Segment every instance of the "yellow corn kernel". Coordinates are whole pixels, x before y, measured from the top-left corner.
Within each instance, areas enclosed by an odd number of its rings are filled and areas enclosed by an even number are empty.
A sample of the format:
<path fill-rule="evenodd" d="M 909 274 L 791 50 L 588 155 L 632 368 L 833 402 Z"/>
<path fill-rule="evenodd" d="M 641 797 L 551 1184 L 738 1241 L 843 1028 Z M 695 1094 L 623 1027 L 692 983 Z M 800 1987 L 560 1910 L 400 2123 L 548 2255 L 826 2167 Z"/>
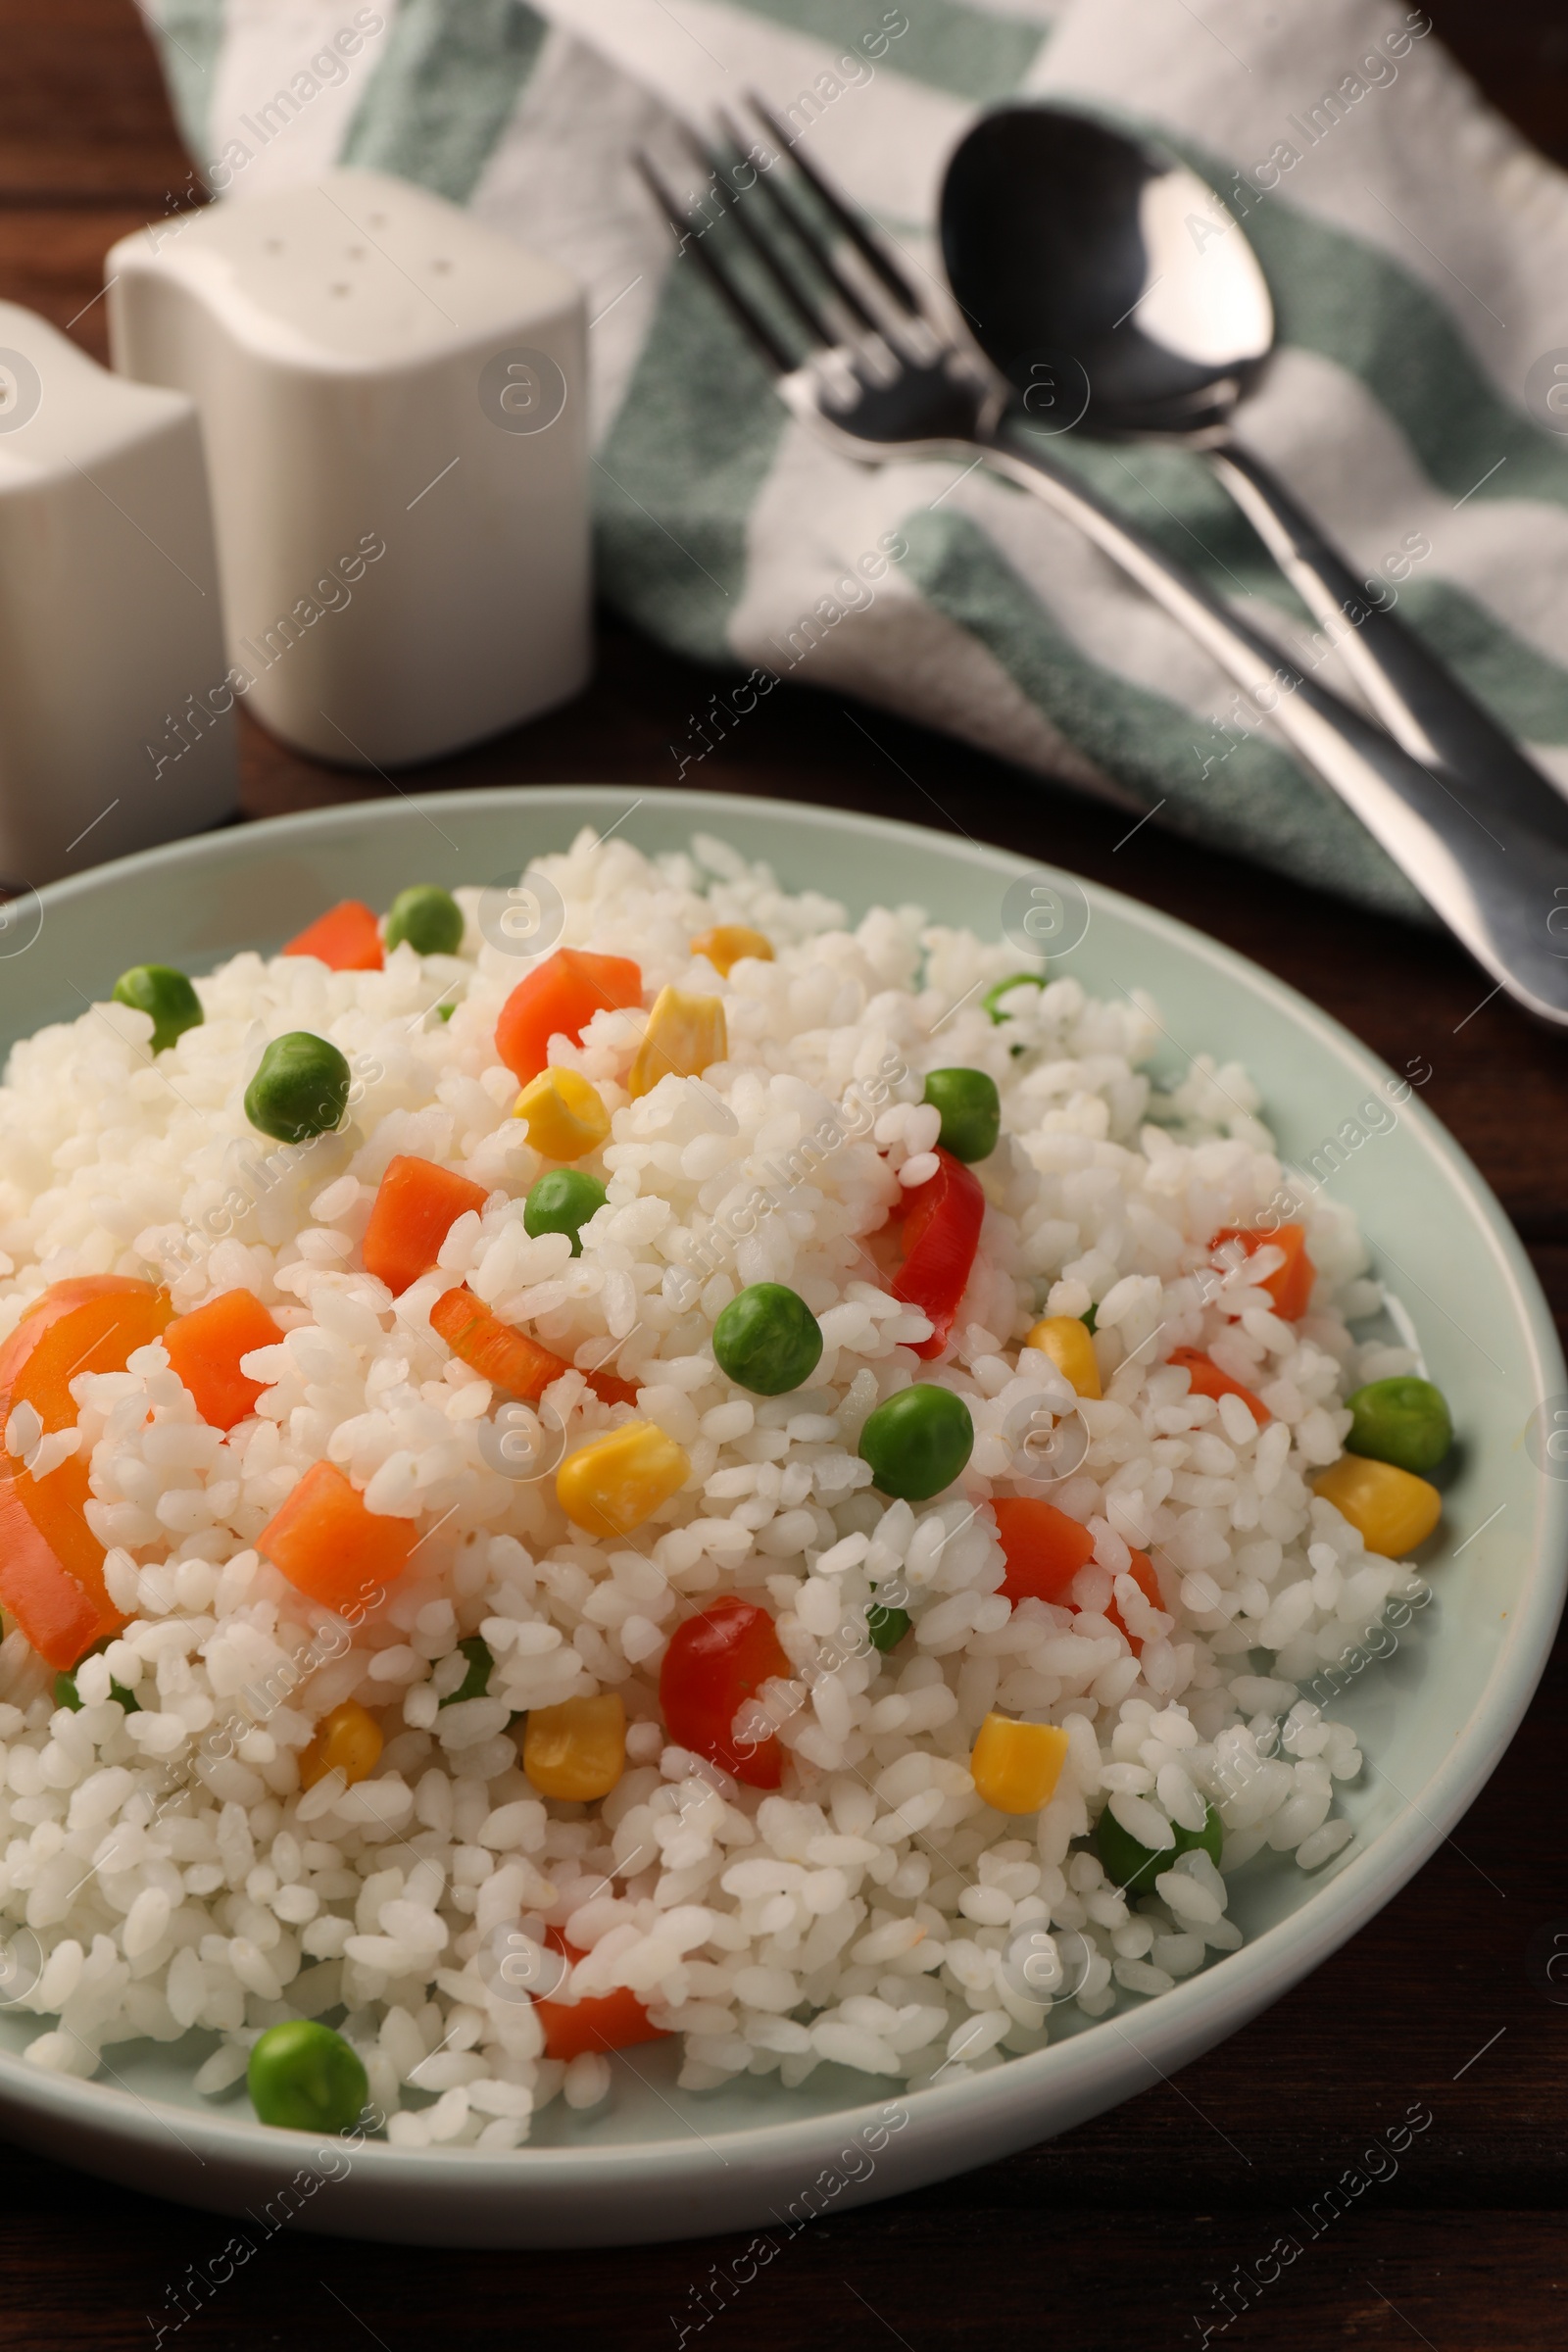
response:
<path fill-rule="evenodd" d="M 349 1786 L 364 1780 L 372 1772 L 383 1750 L 383 1734 L 373 1717 L 358 1702 L 349 1699 L 331 1710 L 320 1720 L 315 1736 L 299 1757 L 301 1787 L 308 1789 L 335 1768 L 342 1768 Z"/>
<path fill-rule="evenodd" d="M 1387 1557 L 1401 1558 L 1430 1537 L 1442 1513 L 1442 1495 L 1429 1482 L 1387 1462 L 1347 1454 L 1314 1480 L 1314 1493 L 1332 1503 L 1360 1536 L 1368 1551 Z"/>
<path fill-rule="evenodd" d="M 523 1769 L 540 1795 L 564 1801 L 585 1802 L 604 1797 L 615 1787 L 625 1768 L 626 1718 L 622 1700 L 616 1691 L 570 1699 L 556 1705 L 529 1710 L 523 1741 Z"/>
<path fill-rule="evenodd" d="M 636 1419 L 579 1448 L 566 1458 L 556 1475 L 557 1497 L 569 1519 L 589 1533 L 602 1538 L 628 1535 L 682 1487 L 692 1467 L 686 1451 L 656 1425 Z"/>
<path fill-rule="evenodd" d="M 1079 1318 L 1059 1315 L 1047 1317 L 1034 1324 L 1023 1345 L 1043 1351 L 1068 1381 L 1079 1396 L 1100 1400 L 1102 1393 L 1091 1333 Z"/>
<path fill-rule="evenodd" d="M 977 1792 L 991 1807 L 1008 1814 L 1032 1814 L 1048 1803 L 1054 1790 L 1069 1749 L 1068 1734 L 1058 1727 L 1024 1723 L 991 1712 L 982 1725 L 971 1752 L 970 1769 Z"/>
<path fill-rule="evenodd" d="M 642 1044 L 633 1059 L 626 1083 L 632 1100 L 647 1094 L 666 1075 L 697 1076 L 712 1063 L 726 1058 L 727 1035 L 723 1002 L 717 997 L 688 995 L 666 984 L 656 999 Z"/>
<path fill-rule="evenodd" d="M 746 958 L 769 961 L 774 959 L 774 949 L 764 935 L 744 924 L 717 925 L 690 942 L 691 952 L 709 960 L 722 977 L 727 977 L 734 964 Z"/>
<path fill-rule="evenodd" d="M 548 1068 L 540 1073 L 519 1095 L 512 1115 L 525 1123 L 530 1144 L 546 1158 L 559 1162 L 574 1161 L 604 1143 L 611 1130 L 611 1115 L 596 1089 L 580 1074 L 568 1068 Z"/>

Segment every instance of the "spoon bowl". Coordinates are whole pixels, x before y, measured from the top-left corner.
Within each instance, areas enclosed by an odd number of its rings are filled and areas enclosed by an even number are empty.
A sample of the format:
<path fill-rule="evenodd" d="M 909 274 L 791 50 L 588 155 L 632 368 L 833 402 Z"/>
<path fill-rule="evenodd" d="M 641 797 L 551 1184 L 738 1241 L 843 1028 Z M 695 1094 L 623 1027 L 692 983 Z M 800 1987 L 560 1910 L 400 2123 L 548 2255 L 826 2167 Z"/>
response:
<path fill-rule="evenodd" d="M 1088 379 L 1083 424 L 1097 434 L 1206 436 L 1222 429 L 1263 367 L 1274 341 L 1274 305 L 1251 247 L 1214 191 L 1171 155 L 1078 115 L 1044 106 L 1004 108 L 978 121 L 949 163 L 941 204 L 942 244 L 949 282 L 986 355 L 1015 387 L 1032 416 L 1043 415 L 1042 389 L 1073 360 Z"/>

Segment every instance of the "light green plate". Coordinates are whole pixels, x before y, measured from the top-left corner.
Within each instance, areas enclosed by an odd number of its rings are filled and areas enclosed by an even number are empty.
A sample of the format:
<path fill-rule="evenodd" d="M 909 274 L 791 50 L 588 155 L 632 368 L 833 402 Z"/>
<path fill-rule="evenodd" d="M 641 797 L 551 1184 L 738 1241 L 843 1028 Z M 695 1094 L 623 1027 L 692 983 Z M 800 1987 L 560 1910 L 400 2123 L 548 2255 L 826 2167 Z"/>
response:
<path fill-rule="evenodd" d="M 1364 1742 L 1367 1772 L 1343 1797 L 1356 1839 L 1317 1877 L 1261 1857 L 1238 1879 L 1232 1908 L 1250 1941 L 1173 1991 L 981 2076 L 911 2094 L 828 2067 L 794 2094 L 757 2077 L 704 2095 L 675 2091 L 671 2051 L 649 2046 L 620 2061 L 609 2111 L 584 2118 L 553 2105 L 528 2148 L 499 2157 L 365 2146 L 353 2155 L 257 2126 L 242 2095 L 215 2109 L 189 2088 L 210 2040 L 112 2046 L 113 2074 L 87 2084 L 38 2074 L 16 2055 L 43 2027 L 32 2015 L 0 2014 L 0 2114 L 11 2136 L 125 2183 L 229 2213 L 296 2212 L 300 2226 L 350 2234 L 457 2245 L 607 2243 L 766 2227 L 777 2242 L 809 2212 L 890 2194 L 1007 2154 L 1145 2088 L 1239 2027 L 1348 1938 L 1419 1867 L 1475 1797 L 1516 1729 L 1544 1663 L 1561 1606 L 1568 1547 L 1568 1486 L 1535 1466 L 1551 1458 L 1525 1432 L 1568 1382 L 1542 1292 L 1494 1197 L 1416 1097 L 1331 1180 L 1363 1220 L 1379 1272 L 1404 1299 L 1462 1437 L 1461 1466 L 1424 1568 L 1437 1594 L 1389 1662 L 1360 1674 L 1336 1705 Z M 785 886 L 825 890 L 851 906 L 918 902 L 937 919 L 1002 938 L 1004 897 L 1030 869 L 1010 855 L 904 825 L 747 799 L 623 788 L 564 787 L 474 792 L 341 808 L 177 844 L 55 886 L 20 917 L 0 938 L 0 1043 L 78 1012 L 131 963 L 157 958 L 197 971 L 244 947 L 271 950 L 342 896 L 383 906 L 409 882 L 480 882 L 516 874 L 531 854 L 565 848 L 585 821 L 651 850 L 683 847 L 701 829 L 769 861 Z M 1306 1161 L 1392 1074 L 1345 1031 L 1276 980 L 1197 933 L 1110 892 L 1084 885 L 1093 922 L 1065 965 L 1101 995 L 1144 987 L 1158 1000 L 1172 1071 L 1198 1051 L 1249 1066 L 1287 1158 Z"/>

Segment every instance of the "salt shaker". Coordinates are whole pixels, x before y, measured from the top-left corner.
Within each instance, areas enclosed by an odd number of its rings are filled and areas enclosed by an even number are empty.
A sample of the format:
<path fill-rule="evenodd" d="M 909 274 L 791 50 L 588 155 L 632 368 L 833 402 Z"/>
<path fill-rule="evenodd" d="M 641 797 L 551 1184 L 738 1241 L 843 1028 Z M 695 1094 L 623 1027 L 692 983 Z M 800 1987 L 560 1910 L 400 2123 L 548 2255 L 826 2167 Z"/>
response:
<path fill-rule="evenodd" d="M 0 302 L 0 879 L 13 886 L 38 885 L 113 857 L 206 827 L 232 811 L 238 796 L 233 720 L 221 692 L 226 666 L 213 531 L 198 421 L 191 400 L 174 391 L 129 383 L 102 368 L 45 320 L 16 305 Z"/>
<path fill-rule="evenodd" d="M 581 292 L 564 271 L 428 192 L 379 173 L 346 169 L 283 193 L 227 201 L 120 241 L 107 260 L 114 365 L 127 376 L 189 393 L 201 413 L 214 497 L 233 689 L 270 729 L 305 753 L 343 763 L 386 767 L 433 758 L 505 729 L 578 691 L 589 670 L 589 562 L 584 324 Z"/>

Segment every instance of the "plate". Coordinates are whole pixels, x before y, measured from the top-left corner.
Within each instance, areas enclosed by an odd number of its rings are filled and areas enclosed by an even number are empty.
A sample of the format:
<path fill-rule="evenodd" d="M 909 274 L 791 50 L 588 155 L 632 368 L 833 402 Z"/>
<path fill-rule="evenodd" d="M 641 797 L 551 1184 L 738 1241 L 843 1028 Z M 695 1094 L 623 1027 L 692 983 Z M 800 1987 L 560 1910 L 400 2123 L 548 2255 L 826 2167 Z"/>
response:
<path fill-rule="evenodd" d="M 1420 1866 L 1472 1802 L 1517 1728 L 1544 1666 L 1562 1604 L 1568 1553 L 1568 1485 L 1534 1437 L 1544 1399 L 1568 1404 L 1568 1379 L 1544 1297 L 1497 1200 L 1415 1092 L 1392 1129 L 1342 1154 L 1332 1187 L 1359 1212 L 1379 1272 L 1403 1298 L 1464 1439 L 1438 1544 L 1423 1564 L 1436 1594 L 1388 1660 L 1358 1675 L 1336 1705 L 1365 1746 L 1367 1771 L 1342 1797 L 1355 1840 L 1314 1878 L 1282 1857 L 1259 1858 L 1237 1879 L 1231 1911 L 1250 1940 L 1175 1989 L 977 2077 L 909 2093 L 826 2066 L 794 2093 L 759 2077 L 695 2095 L 675 2090 L 673 2052 L 651 2046 L 617 2058 L 614 2097 L 592 2116 L 547 2108 L 527 2148 L 500 2155 L 329 2145 L 257 2125 L 242 2098 L 210 2106 L 190 2084 L 214 2038 L 111 2045 L 113 2073 L 88 2083 L 37 2073 L 19 2054 L 42 2027 L 33 2014 L 0 2011 L 0 2120 L 11 2138 L 127 2185 L 241 2217 L 250 2236 L 282 2221 L 332 2233 L 433 2244 L 567 2246 L 766 2230 L 775 2246 L 814 2213 L 884 2197 L 1007 2155 L 1142 2091 L 1245 2024 L 1355 1934 Z M 47 888 L 0 941 L 0 1046 L 107 996 L 119 971 L 151 956 L 198 972 L 246 946 L 269 952 L 342 896 L 383 906 L 415 879 L 453 884 L 515 875 L 532 854 L 564 849 L 585 822 L 656 852 L 712 832 L 770 863 L 787 888 L 822 888 L 851 906 L 917 902 L 940 919 L 999 939 L 1032 904 L 1090 920 L 1063 965 L 1099 995 L 1148 988 L 1157 1002 L 1171 1072 L 1200 1050 L 1249 1066 L 1286 1157 L 1307 1163 L 1394 1075 L 1344 1029 L 1257 967 L 1181 924 L 1113 893 L 967 841 L 846 813 L 729 796 L 579 786 L 474 791 L 332 808 L 171 845 Z"/>

